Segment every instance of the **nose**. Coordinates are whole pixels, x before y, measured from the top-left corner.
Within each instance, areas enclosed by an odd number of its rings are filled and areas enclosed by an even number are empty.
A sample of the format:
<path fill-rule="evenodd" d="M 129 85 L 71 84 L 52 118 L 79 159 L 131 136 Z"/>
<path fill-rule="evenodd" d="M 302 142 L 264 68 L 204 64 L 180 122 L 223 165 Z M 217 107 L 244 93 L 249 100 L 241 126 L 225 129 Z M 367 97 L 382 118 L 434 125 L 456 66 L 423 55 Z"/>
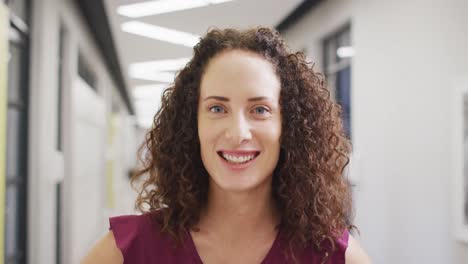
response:
<path fill-rule="evenodd" d="M 252 139 L 252 136 L 250 124 L 243 114 L 238 114 L 240 115 L 233 116 L 226 130 L 226 138 L 236 145 L 240 145 Z"/>

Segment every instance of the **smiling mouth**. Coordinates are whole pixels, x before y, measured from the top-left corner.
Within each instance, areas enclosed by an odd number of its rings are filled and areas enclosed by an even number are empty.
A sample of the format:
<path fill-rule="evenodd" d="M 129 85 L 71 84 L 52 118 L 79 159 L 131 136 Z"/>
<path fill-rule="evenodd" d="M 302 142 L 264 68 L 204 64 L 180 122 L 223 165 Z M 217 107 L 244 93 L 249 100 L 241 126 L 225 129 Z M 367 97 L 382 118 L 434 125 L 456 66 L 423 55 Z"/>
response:
<path fill-rule="evenodd" d="M 260 153 L 260 151 L 255 151 L 249 152 L 245 154 L 237 154 L 227 153 L 229 152 L 218 151 L 217 153 L 221 158 L 230 163 L 235 164 L 243 164 L 252 161 L 257 158 Z"/>

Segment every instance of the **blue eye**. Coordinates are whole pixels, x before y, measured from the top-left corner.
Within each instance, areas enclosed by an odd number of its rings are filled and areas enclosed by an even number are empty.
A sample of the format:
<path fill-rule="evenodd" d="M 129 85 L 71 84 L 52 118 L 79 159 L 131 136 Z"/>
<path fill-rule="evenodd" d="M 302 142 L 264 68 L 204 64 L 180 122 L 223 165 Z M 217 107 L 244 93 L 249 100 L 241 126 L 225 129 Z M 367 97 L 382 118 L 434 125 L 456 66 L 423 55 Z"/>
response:
<path fill-rule="evenodd" d="M 270 111 L 266 108 L 264 107 L 256 107 L 254 110 L 256 114 L 258 114 L 262 115 L 267 113 L 268 112 Z"/>
<path fill-rule="evenodd" d="M 213 106 L 209 108 L 209 111 L 215 113 L 223 113 L 224 111 L 224 109 L 220 106 Z"/>

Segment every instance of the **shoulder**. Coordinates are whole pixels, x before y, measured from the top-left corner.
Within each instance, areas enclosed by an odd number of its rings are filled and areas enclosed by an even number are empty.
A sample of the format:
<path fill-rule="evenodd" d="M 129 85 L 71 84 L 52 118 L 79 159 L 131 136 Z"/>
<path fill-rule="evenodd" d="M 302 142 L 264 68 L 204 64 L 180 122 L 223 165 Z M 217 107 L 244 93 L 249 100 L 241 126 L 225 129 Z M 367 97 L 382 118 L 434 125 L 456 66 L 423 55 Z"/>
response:
<path fill-rule="evenodd" d="M 139 261 L 142 257 L 142 253 L 146 251 L 149 244 L 158 246 L 159 230 L 152 213 L 148 213 L 141 215 L 124 215 L 112 217 L 109 218 L 109 231 L 103 238 L 102 237 L 90 251 L 87 257 L 83 260 L 82 264 L 103 263 L 121 263 L 129 261 L 133 263 L 145 263 Z"/>
<path fill-rule="evenodd" d="M 127 250 L 131 247 L 131 245 L 138 241 L 139 237 L 142 232 L 143 226 L 142 226 L 144 218 L 142 215 L 120 215 L 122 216 L 109 217 L 109 228 L 113 233 L 117 247 L 125 254 Z"/>
<path fill-rule="evenodd" d="M 135 255 L 136 251 L 145 250 L 148 244 L 159 245 L 162 239 L 158 222 L 159 212 L 151 212 L 140 215 L 123 215 L 109 218 L 109 228 L 113 233 L 117 247 L 119 248 L 125 257 Z"/>
<path fill-rule="evenodd" d="M 89 252 L 87 256 L 81 261 L 81 264 L 114 264 L 123 263 L 124 259 L 122 254 L 116 244 L 114 235 L 112 231 L 109 231 L 106 235 L 99 240 Z"/>
<path fill-rule="evenodd" d="M 348 244 L 348 246 L 345 255 L 345 263 L 348 264 L 370 264 L 371 262 L 369 257 L 359 243 L 353 236 L 349 235 Z"/>

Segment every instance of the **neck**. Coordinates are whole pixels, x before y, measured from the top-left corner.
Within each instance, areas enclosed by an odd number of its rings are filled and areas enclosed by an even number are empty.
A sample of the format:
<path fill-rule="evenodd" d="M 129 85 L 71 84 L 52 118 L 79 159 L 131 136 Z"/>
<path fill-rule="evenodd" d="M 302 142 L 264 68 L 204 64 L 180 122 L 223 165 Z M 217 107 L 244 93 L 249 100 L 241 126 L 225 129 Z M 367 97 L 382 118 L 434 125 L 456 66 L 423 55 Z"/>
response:
<path fill-rule="evenodd" d="M 268 232 L 275 228 L 279 223 L 279 215 L 272 195 L 271 184 L 266 184 L 254 190 L 242 192 L 230 192 L 222 190 L 214 183 L 210 181 L 210 186 L 207 205 L 201 215 L 200 224 L 200 229 L 208 229 L 202 227 L 208 227 L 211 233 L 215 233 L 232 238 L 246 236 L 263 231 Z"/>

